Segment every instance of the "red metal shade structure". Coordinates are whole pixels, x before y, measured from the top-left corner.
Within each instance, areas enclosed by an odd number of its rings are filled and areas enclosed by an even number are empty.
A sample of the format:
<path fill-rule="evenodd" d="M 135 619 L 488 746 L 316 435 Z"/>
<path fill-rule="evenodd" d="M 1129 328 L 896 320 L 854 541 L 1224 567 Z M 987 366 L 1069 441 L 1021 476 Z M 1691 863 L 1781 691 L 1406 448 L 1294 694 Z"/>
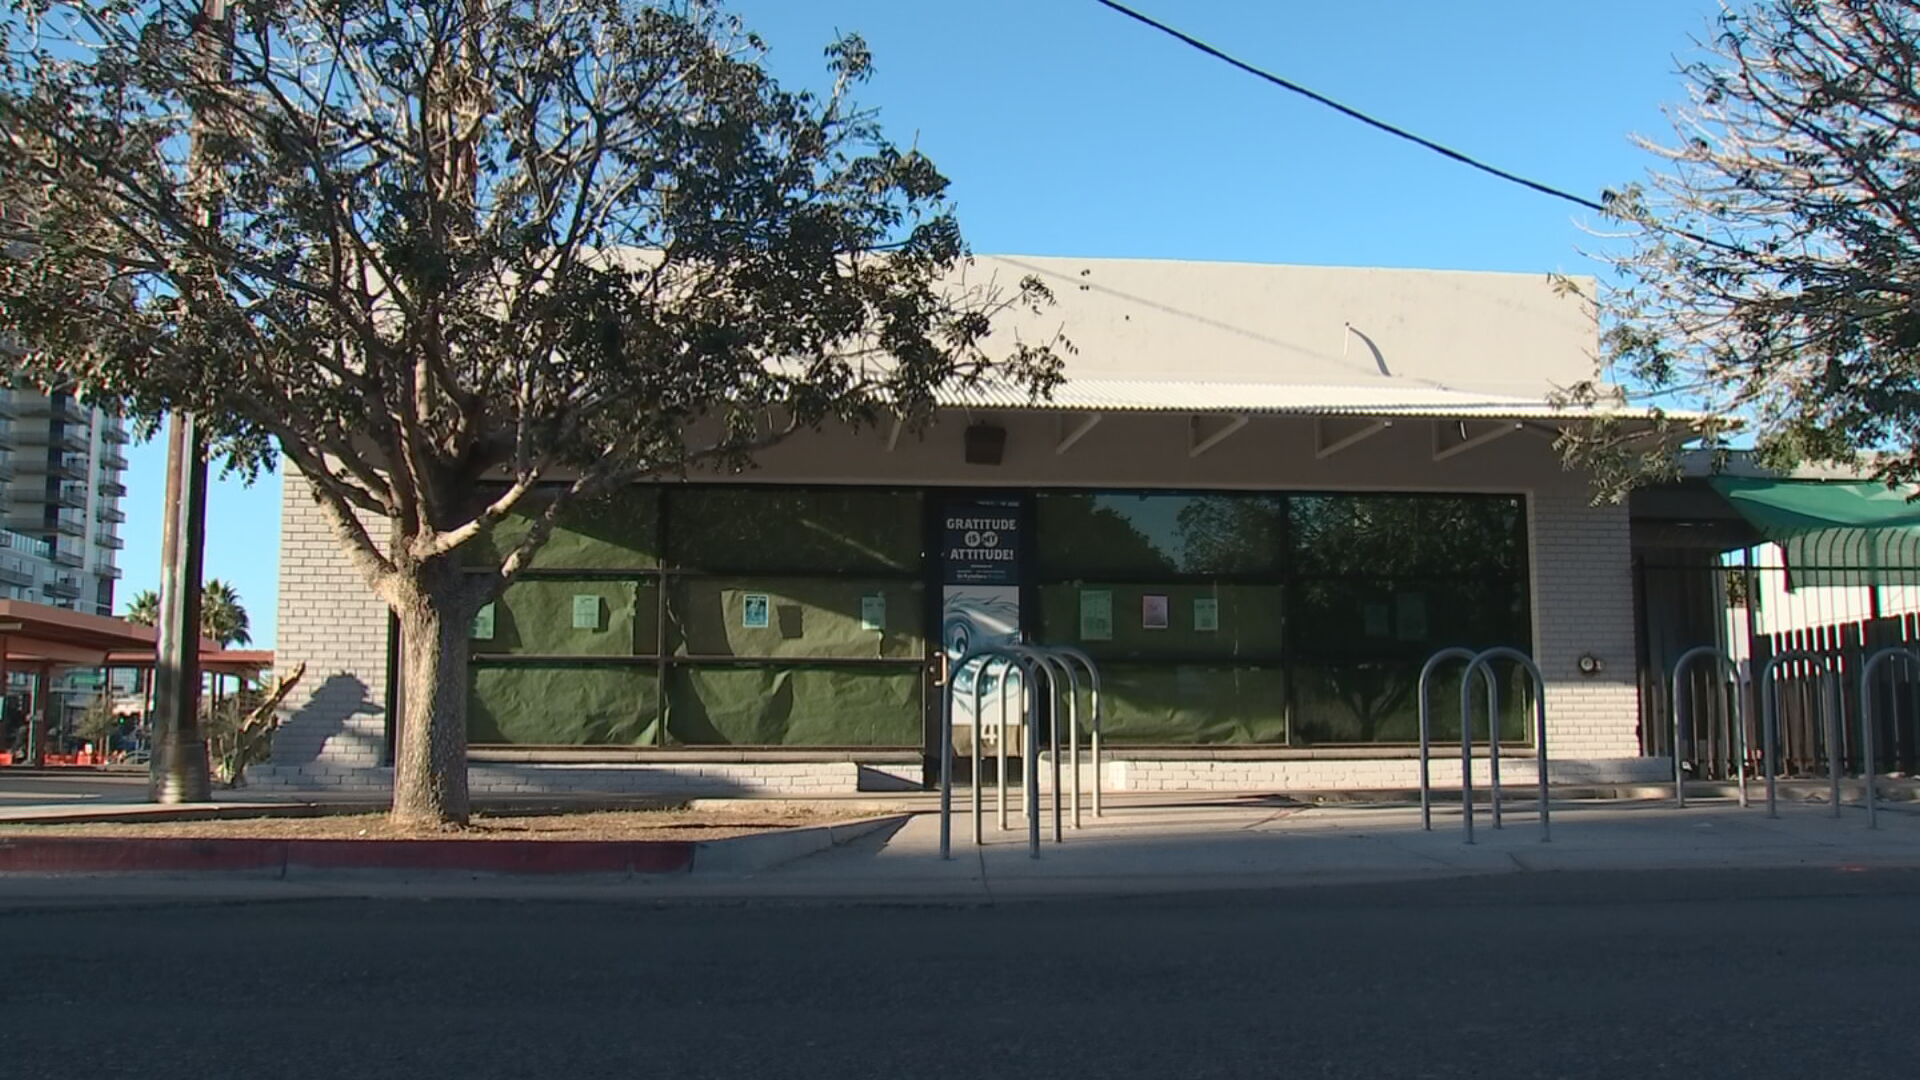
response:
<path fill-rule="evenodd" d="M 156 630 L 117 618 L 95 615 L 19 600 L 0 600 L 0 687 L 7 686 L 13 671 L 32 671 L 38 687 L 44 688 L 58 669 L 77 668 L 150 670 L 155 664 Z M 273 665 L 272 650 L 224 650 L 203 637 L 200 650 L 200 668 L 207 674 L 252 678 Z M 36 706 L 27 722 L 44 731 L 45 692 L 35 694 Z M 33 738 L 33 764 L 40 764 L 45 757 L 44 738 Z"/>

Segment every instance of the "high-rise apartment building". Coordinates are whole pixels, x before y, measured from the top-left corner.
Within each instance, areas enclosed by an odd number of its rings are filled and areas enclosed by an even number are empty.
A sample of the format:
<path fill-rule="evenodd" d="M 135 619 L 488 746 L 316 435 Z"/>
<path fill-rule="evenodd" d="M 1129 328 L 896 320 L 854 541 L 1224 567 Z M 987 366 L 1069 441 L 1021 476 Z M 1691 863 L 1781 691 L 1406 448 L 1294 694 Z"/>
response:
<path fill-rule="evenodd" d="M 128 434 L 123 422 L 64 393 L 45 394 L 19 389 L 0 391 L 0 522 L 0 595 L 101 615 L 112 615 L 115 585 L 121 574 L 117 555 L 124 545 L 118 530 L 126 518 L 121 506 Z"/>

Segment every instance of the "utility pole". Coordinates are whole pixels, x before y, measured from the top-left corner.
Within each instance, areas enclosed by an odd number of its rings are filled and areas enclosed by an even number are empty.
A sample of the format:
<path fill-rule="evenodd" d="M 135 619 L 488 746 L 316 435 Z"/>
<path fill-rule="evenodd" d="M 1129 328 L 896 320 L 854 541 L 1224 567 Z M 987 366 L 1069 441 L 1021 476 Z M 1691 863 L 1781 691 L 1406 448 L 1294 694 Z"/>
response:
<path fill-rule="evenodd" d="M 205 740 L 199 717 L 200 681 L 199 634 L 207 472 L 198 420 L 191 412 L 176 412 L 170 419 L 159 595 L 157 655 L 154 676 L 153 752 L 150 761 L 150 799 L 163 803 L 203 802 L 211 798 L 211 786 Z"/>
<path fill-rule="evenodd" d="M 170 419 L 154 682 L 153 743 L 149 777 L 150 800 L 163 803 L 203 802 L 211 799 L 211 782 L 205 737 L 199 718 L 201 679 L 199 660 L 201 599 L 207 479 L 204 438 L 195 414 L 179 409 Z M 210 83 L 227 78 L 230 31 L 225 0 L 203 0 L 196 36 L 202 71 Z M 189 148 L 189 168 L 203 228 L 217 228 L 220 218 L 215 181 L 206 158 L 206 117 L 194 115 Z"/>

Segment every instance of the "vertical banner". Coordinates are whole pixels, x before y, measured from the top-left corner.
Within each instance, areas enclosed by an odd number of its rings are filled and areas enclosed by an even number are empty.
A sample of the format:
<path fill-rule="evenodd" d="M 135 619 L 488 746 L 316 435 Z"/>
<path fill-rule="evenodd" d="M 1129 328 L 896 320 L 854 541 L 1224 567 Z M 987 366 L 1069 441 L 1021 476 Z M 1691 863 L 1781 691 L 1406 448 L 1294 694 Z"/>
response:
<path fill-rule="evenodd" d="M 957 670 L 958 662 L 970 651 L 1020 639 L 1022 507 L 1015 499 L 954 499 L 946 502 L 942 523 L 941 567 L 943 587 L 941 639 L 953 677 L 955 727 L 967 726 L 970 740 L 974 720 L 972 701 L 980 671 L 977 666 L 964 671 Z M 984 715 L 996 719 L 1003 674 L 998 670 L 980 685 Z"/>

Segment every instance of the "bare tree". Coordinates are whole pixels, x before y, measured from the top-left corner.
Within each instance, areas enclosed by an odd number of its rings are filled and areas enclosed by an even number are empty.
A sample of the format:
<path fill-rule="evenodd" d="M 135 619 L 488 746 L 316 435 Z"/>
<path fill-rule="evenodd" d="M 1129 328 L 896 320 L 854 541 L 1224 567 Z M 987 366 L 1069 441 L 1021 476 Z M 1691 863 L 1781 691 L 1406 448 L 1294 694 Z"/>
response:
<path fill-rule="evenodd" d="M 1602 300 L 1605 348 L 1618 382 L 1701 409 L 1696 428 L 1714 440 L 1735 423 L 1750 424 L 1768 461 L 1851 461 L 1872 450 L 1872 471 L 1889 481 L 1920 479 L 1920 2 L 1914 0 L 1756 0 L 1720 16 L 1696 59 L 1683 65 L 1689 99 L 1671 112 L 1675 136 L 1671 142 L 1640 141 L 1660 162 L 1648 181 L 1609 198 L 1610 209 L 1630 228 L 1631 244 L 1614 260 L 1618 278 Z M 1568 443 L 1575 457 L 1624 482 L 1635 470 L 1620 470 L 1623 428 L 1577 430 Z"/>
<path fill-rule="evenodd" d="M 704 466 L 735 468 L 794 431 L 891 415 L 922 424 L 943 385 L 994 376 L 1043 392 L 1058 378 L 1054 341 L 987 341 L 996 313 L 1048 301 L 1038 281 L 957 287 L 966 253 L 938 171 L 922 153 L 892 145 L 850 95 L 870 70 L 867 48 L 850 36 L 826 49 L 833 87 L 820 95 L 782 89 L 762 68 L 762 43 L 705 0 L 647 4 L 634 0 L 284 0 L 234 8 L 226 78 L 207 78 L 190 49 L 198 3 L 13 0 L 0 76 L 0 203 L 31 209 L 0 266 L 0 330 L 25 345 L 32 370 L 141 417 L 184 408 L 201 414 L 230 465 L 254 470 L 279 452 L 300 472 L 357 570 L 399 618 L 402 690 L 393 815 L 411 823 L 466 820 L 466 632 L 473 614 L 523 569 L 568 507 L 639 479 Z M 534 515 L 533 529 L 476 570 L 471 543 L 514 513 Z M 204 125 L 195 169 L 186 161 L 190 117 Z"/>

